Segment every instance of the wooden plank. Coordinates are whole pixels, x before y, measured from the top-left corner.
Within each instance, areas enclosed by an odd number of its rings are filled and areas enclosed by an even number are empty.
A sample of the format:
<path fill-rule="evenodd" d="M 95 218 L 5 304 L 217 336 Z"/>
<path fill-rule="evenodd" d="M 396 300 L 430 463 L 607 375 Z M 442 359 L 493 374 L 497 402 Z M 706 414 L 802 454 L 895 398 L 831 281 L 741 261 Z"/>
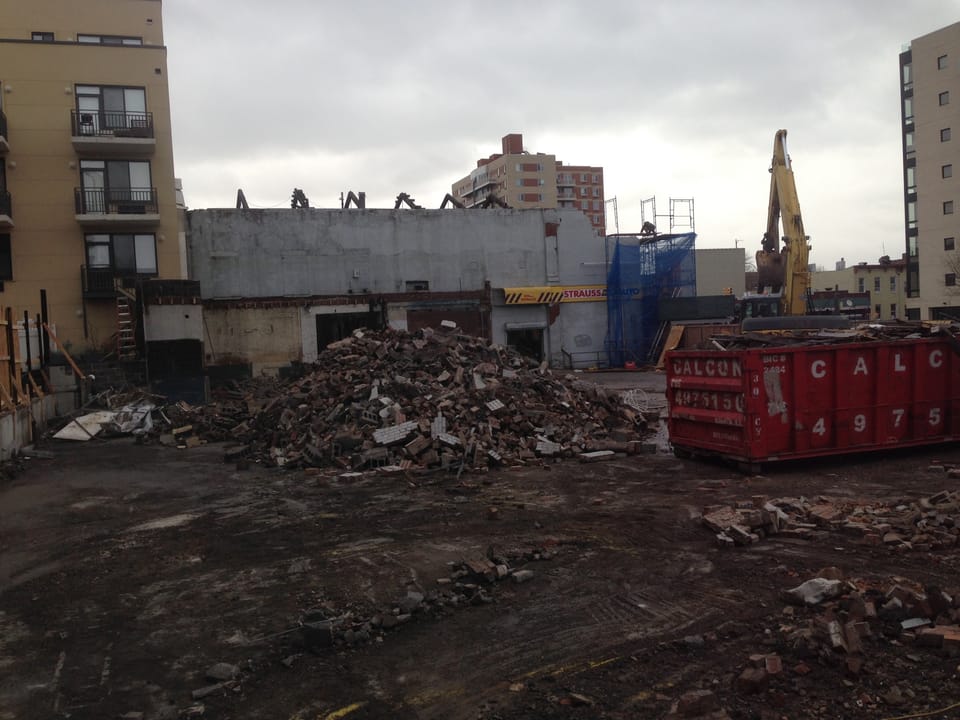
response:
<path fill-rule="evenodd" d="M 39 372 L 43 380 L 48 393 L 53 393 L 54 389 L 51 381 L 45 369 L 40 368 Z"/>
<path fill-rule="evenodd" d="M 45 394 L 35 381 L 31 373 L 27 371 L 27 376 L 29 383 L 32 387 L 37 396 L 37 397 L 41 398 L 45 397 Z"/>
<path fill-rule="evenodd" d="M 48 335 L 54 342 L 58 348 L 64 355 L 74 372 L 81 380 L 86 380 L 86 375 L 82 372 L 64 346 L 60 342 L 55 333 L 51 329 L 47 323 L 44 323 L 43 326 Z"/>
<path fill-rule="evenodd" d="M 0 381 L 0 398 L 6 406 L 12 410 L 16 409 L 16 405 L 13 401 L 11 396 L 4 384 Z"/>
<path fill-rule="evenodd" d="M 665 367 L 665 355 L 668 351 L 678 348 L 683 335 L 685 327 L 682 325 L 673 325 L 671 322 L 671 328 L 666 340 L 662 351 L 656 365 L 656 369 L 661 370 Z"/>

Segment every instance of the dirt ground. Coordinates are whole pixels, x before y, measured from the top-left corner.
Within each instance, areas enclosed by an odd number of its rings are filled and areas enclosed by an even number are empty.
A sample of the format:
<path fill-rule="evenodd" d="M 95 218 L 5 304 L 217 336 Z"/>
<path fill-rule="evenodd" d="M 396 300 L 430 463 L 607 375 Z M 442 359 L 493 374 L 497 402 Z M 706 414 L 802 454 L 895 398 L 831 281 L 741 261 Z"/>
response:
<path fill-rule="evenodd" d="M 865 668 L 856 677 L 844 672 L 842 657 L 789 644 L 781 592 L 833 565 L 853 577 L 910 581 L 960 590 L 957 549 L 904 553 L 861 544 L 852 536 L 825 532 L 810 540 L 775 535 L 747 547 L 720 549 L 698 518 L 703 507 L 763 495 L 911 500 L 950 488 L 945 472 L 929 469 L 933 460 L 960 463 L 960 448 L 954 446 L 794 464 L 749 477 L 719 464 L 679 460 L 666 452 L 586 465 L 568 462 L 460 477 L 313 474 L 226 465 L 219 445 L 179 450 L 122 439 L 46 446 L 52 457 L 30 459 L 22 473 L 0 485 L 0 718 L 270 718 L 322 720 L 382 718 L 513 720 L 524 718 L 663 718 L 688 690 L 710 689 L 731 718 L 892 718 L 950 706 L 960 700 L 959 661 L 882 632 L 865 642 Z M 306 649 L 297 625 L 310 608 L 357 628 L 353 643 Z M 734 680 L 755 653 L 778 653 L 786 670 L 757 695 L 738 691 Z M 513 569 L 532 570 L 529 581 L 480 582 L 454 576 L 461 560 L 504 558 Z M 218 662 L 236 666 L 237 676 L 218 686 L 204 676 Z M 797 607 L 793 624 L 816 610 Z M 957 717 L 957 709 L 924 717 Z M 393 609 L 407 597 L 416 607 Z"/>

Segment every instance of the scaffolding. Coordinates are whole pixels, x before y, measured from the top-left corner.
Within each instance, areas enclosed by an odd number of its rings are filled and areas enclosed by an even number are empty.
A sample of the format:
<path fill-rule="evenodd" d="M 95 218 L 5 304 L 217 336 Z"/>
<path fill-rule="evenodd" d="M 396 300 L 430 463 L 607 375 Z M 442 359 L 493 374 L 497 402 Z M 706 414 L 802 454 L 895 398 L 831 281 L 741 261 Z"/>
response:
<path fill-rule="evenodd" d="M 667 220 L 669 234 L 688 233 L 695 233 L 695 207 L 693 198 L 669 198 L 669 212 L 665 214 L 657 214 L 656 197 L 651 197 L 641 201 L 641 223 L 645 225 L 648 221 L 656 227 L 663 218 Z"/>
<path fill-rule="evenodd" d="M 607 267 L 607 326 L 606 349 L 609 367 L 624 367 L 629 363 L 642 364 L 647 362 L 656 345 L 660 328 L 659 303 L 661 298 L 692 297 L 696 295 L 695 233 L 653 235 L 625 234 L 607 236 L 605 251 Z"/>

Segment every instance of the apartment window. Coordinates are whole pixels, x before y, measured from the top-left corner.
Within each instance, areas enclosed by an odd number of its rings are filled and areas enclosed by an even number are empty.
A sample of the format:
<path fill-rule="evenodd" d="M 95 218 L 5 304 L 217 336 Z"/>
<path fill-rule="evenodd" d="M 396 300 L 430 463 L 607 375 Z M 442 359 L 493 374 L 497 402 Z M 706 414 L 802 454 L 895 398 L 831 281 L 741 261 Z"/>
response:
<path fill-rule="evenodd" d="M 909 123 L 913 122 L 912 98 L 904 98 L 903 104 L 904 112 L 904 122 Z"/>
<path fill-rule="evenodd" d="M 917 223 L 916 208 L 917 206 L 916 201 L 911 201 L 907 203 L 907 224 L 908 228 L 917 228 Z"/>
<path fill-rule="evenodd" d="M 942 70 L 947 69 L 948 65 L 948 55 L 942 55 L 937 58 L 937 64 L 938 70 Z"/>
<path fill-rule="evenodd" d="M 141 87 L 77 85 L 75 89 L 77 112 L 79 121 L 77 131 L 79 135 L 96 135 L 106 130 L 149 128 L 149 117 L 146 112 L 145 89 Z"/>
<path fill-rule="evenodd" d="M 589 201 L 585 200 L 581 202 L 581 210 L 585 210 L 583 211 L 589 210 Z"/>
<path fill-rule="evenodd" d="M 90 269 L 110 270 L 119 275 L 157 275 L 157 268 L 155 236 L 151 234 L 89 234 L 85 236 L 87 264 Z"/>
<path fill-rule="evenodd" d="M 946 179 L 952 177 L 952 164 L 946 164 L 941 167 L 942 178 Z"/>
<path fill-rule="evenodd" d="M 865 278 L 861 277 L 859 278 L 858 279 L 858 292 L 863 294 L 866 290 L 865 289 Z"/>
<path fill-rule="evenodd" d="M 589 190 L 589 188 L 585 187 L 581 187 L 580 189 L 580 193 L 581 197 L 585 197 L 588 196 Z"/>
<path fill-rule="evenodd" d="M 914 192 L 916 189 L 916 168 L 912 166 L 906 168 L 906 186 L 907 192 Z"/>
<path fill-rule="evenodd" d="M 875 276 L 877 277 L 874 277 L 874 290 L 875 292 L 879 292 L 881 288 L 881 279 L 879 276 Z"/>
<path fill-rule="evenodd" d="M 594 200 L 592 205 L 592 209 L 596 211 L 601 209 L 600 206 L 600 201 L 596 200 Z"/>
<path fill-rule="evenodd" d="M 890 319 L 895 319 L 897 315 L 897 307 L 896 303 L 892 303 L 890 306 Z"/>
<path fill-rule="evenodd" d="M 914 152 L 914 134 L 911 130 L 910 132 L 906 132 L 904 136 L 905 140 L 905 146 L 907 154 Z"/>
<path fill-rule="evenodd" d="M 600 196 L 600 191 L 599 187 L 593 187 L 592 189 L 592 193 L 595 198 Z"/>
<path fill-rule="evenodd" d="M 944 282 L 946 286 L 951 287 L 956 286 L 956 273 L 946 273 Z"/>
<path fill-rule="evenodd" d="M 584 173 L 585 174 L 581 174 L 580 178 L 583 183 L 589 182 L 589 175 Z"/>
<path fill-rule="evenodd" d="M 405 288 L 407 292 L 412 292 L 429 291 L 429 281 L 423 280 L 418 280 L 414 281 L 405 281 Z"/>
<path fill-rule="evenodd" d="M 909 321 L 918 321 L 921 319 L 920 314 L 920 308 L 911 308 L 906 310 L 906 319 Z"/>
<path fill-rule="evenodd" d="M 10 234 L 0 234 L 0 282 L 13 279 L 12 266 L 12 259 L 11 238 Z"/>
<path fill-rule="evenodd" d="M 53 32 L 32 32 L 31 37 L 32 41 L 39 42 L 54 42 L 55 37 Z"/>
<path fill-rule="evenodd" d="M 944 247 L 944 251 L 953 251 L 955 248 L 955 237 L 946 237 L 943 241 Z"/>
<path fill-rule="evenodd" d="M 156 200 L 151 184 L 150 165 L 148 161 L 98 160 L 80 160 L 81 179 L 80 206 L 77 210 L 82 213 L 133 213 L 156 212 Z"/>
<path fill-rule="evenodd" d="M 881 305 L 877 303 L 874 307 L 876 319 L 880 319 L 881 315 Z"/>
<path fill-rule="evenodd" d="M 897 277 L 894 275 L 890 277 L 890 291 L 892 292 L 896 292 L 897 286 Z"/>
<path fill-rule="evenodd" d="M 943 91 L 938 94 L 938 100 L 940 106 L 945 106 L 949 104 L 949 91 Z"/>
<path fill-rule="evenodd" d="M 77 39 L 78 43 L 90 44 L 113 45 L 142 46 L 143 42 L 141 37 L 133 37 L 101 35 L 78 34 Z"/>
<path fill-rule="evenodd" d="M 908 253 L 909 257 L 913 258 L 918 256 L 917 238 L 915 234 L 908 237 Z"/>
<path fill-rule="evenodd" d="M 904 89 L 909 89 L 912 85 L 912 65 L 908 63 L 902 66 L 902 80 Z"/>
<path fill-rule="evenodd" d="M 948 128 L 944 128 L 940 130 L 940 142 L 947 142 L 951 140 L 951 130 L 948 126 Z"/>
<path fill-rule="evenodd" d="M 600 182 L 600 178 L 599 175 L 595 174 L 594 174 L 592 178 L 592 180 L 594 184 L 598 184 Z"/>
<path fill-rule="evenodd" d="M 945 215 L 953 214 L 954 210 L 954 203 L 951 199 L 950 201 L 945 201 L 942 203 L 943 213 Z"/>

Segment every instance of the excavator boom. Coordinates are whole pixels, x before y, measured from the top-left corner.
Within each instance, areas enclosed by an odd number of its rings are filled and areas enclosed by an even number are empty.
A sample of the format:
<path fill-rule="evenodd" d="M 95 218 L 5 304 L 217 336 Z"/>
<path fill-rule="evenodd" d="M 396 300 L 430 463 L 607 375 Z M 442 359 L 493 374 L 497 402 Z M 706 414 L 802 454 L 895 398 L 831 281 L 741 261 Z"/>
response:
<path fill-rule="evenodd" d="M 781 291 L 780 315 L 803 315 L 806 311 L 810 277 L 808 268 L 809 252 L 808 238 L 805 233 L 790 158 L 786 149 L 786 130 L 780 129 L 775 136 L 773 155 L 770 171 L 771 176 L 767 226 L 762 243 L 762 248 L 756 255 L 758 274 L 758 290 L 762 292 L 768 286 L 775 292 Z"/>

